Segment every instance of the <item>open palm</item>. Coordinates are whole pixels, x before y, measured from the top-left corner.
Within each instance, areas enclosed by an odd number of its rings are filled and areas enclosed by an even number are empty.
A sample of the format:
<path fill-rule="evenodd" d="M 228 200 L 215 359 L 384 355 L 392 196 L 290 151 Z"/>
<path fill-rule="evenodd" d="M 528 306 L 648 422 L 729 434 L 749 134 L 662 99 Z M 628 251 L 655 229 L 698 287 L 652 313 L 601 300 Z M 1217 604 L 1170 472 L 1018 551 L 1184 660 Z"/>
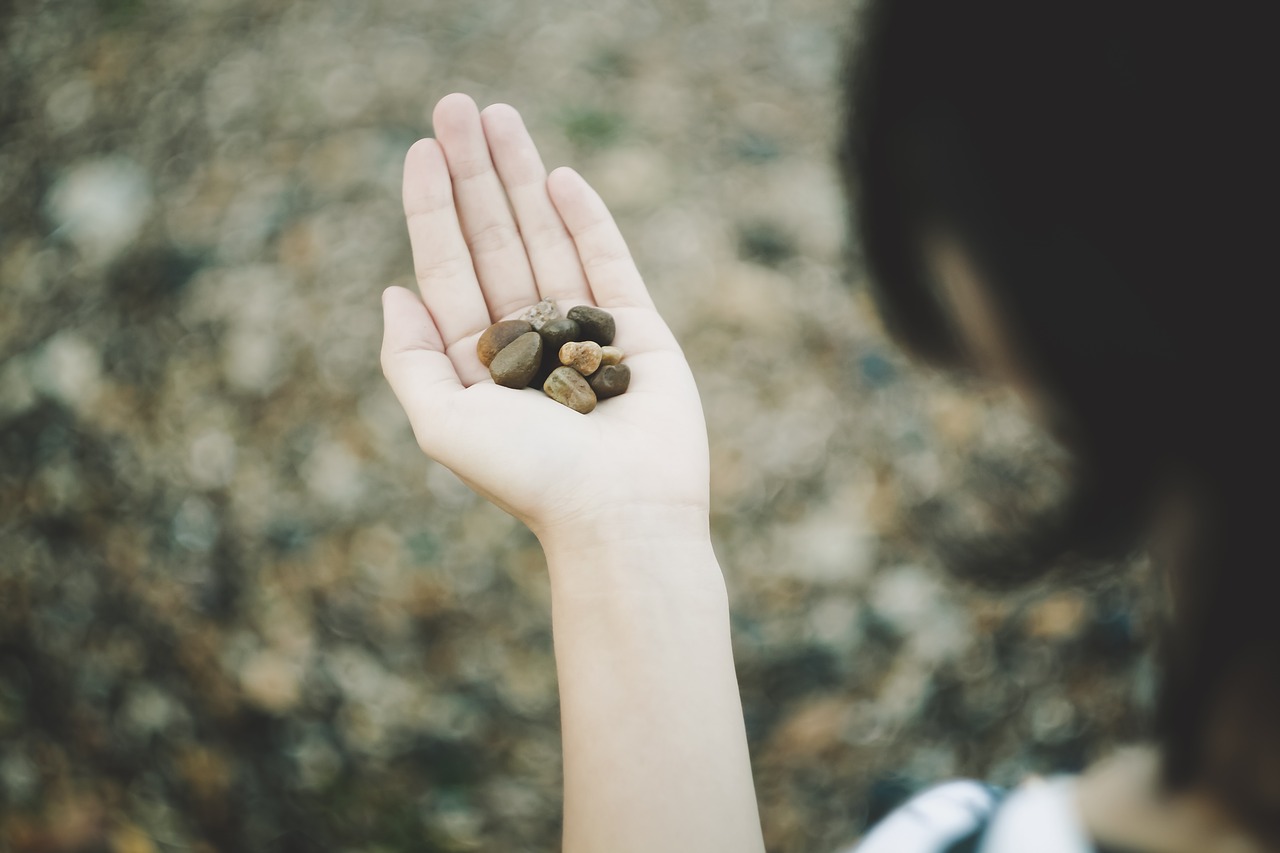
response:
<path fill-rule="evenodd" d="M 479 111 L 472 99 L 455 93 L 439 101 L 432 116 L 437 139 L 420 139 L 405 158 L 403 197 L 421 298 L 405 288 L 391 287 L 384 294 L 383 370 L 408 415 L 421 448 L 486 497 L 528 524 L 539 536 L 635 508 L 703 511 L 708 504 L 708 462 L 702 410 L 688 365 L 668 327 L 656 311 L 622 237 L 602 200 L 577 173 L 564 167 L 548 175 L 517 111 L 503 104 Z M 515 316 L 543 297 L 553 297 L 564 311 L 576 304 L 596 305 L 615 315 L 616 345 L 624 351 L 633 375 L 629 390 L 582 416 L 533 389 L 514 390 L 494 384 L 475 352 L 477 337 L 493 322 Z"/>

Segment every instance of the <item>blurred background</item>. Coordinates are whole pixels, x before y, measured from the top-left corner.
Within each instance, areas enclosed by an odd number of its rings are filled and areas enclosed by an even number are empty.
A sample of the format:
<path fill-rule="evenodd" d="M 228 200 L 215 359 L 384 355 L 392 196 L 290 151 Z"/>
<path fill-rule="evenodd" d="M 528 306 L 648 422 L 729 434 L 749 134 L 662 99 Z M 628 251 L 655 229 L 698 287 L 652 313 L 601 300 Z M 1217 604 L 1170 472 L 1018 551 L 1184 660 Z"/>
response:
<path fill-rule="evenodd" d="M 558 714 L 544 562 L 533 536 L 421 455 L 378 367 L 381 288 L 413 279 L 398 195 L 403 151 L 429 128 L 430 106 L 451 90 L 519 107 L 550 165 L 574 164 L 613 207 L 658 303 L 685 347 L 705 398 L 713 457 L 714 536 L 732 594 L 734 638 L 766 836 L 770 851 L 831 851 L 912 788 L 961 773 L 1003 783 L 1080 764 L 1138 729 L 1151 679 L 1139 585 L 1122 572 L 1087 587 L 1057 583 L 997 596 L 952 581 L 930 530 L 982 531 L 1008 508 L 1047 506 L 1061 490 L 1061 457 L 1004 393 L 913 369 L 882 335 L 846 241 L 846 216 L 833 165 L 842 49 L 856 10 L 837 0 L 365 0 L 6 1 L 0 16 L 0 851 L 544 851 L 558 848 L 560 811 Z"/>

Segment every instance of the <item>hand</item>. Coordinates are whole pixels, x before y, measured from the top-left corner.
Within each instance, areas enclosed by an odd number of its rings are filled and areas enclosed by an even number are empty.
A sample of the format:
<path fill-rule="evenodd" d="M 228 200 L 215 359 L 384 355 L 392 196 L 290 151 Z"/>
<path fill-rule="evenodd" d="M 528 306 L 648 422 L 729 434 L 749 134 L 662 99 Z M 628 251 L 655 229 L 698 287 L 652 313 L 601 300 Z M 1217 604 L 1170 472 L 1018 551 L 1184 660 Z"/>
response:
<path fill-rule="evenodd" d="M 503 104 L 479 112 L 470 97 L 454 93 L 438 102 L 432 118 L 438 139 L 422 139 L 409 150 L 405 162 L 403 196 L 420 296 L 396 286 L 384 292 L 383 370 L 411 422 L 420 447 L 482 495 L 529 525 L 542 541 L 611 536 L 629 519 L 687 517 L 704 528 L 709 500 L 708 458 L 702 409 L 688 365 L 670 331 L 656 311 L 620 233 L 602 200 L 574 170 L 560 167 L 549 176 L 517 111 Z M 512 317 L 548 295 L 565 311 L 577 304 L 597 305 L 613 314 L 617 328 L 615 345 L 622 349 L 633 376 L 627 393 L 603 401 L 587 416 L 568 409 L 534 389 L 515 390 L 495 385 L 476 353 L 476 339 L 492 322 Z"/>

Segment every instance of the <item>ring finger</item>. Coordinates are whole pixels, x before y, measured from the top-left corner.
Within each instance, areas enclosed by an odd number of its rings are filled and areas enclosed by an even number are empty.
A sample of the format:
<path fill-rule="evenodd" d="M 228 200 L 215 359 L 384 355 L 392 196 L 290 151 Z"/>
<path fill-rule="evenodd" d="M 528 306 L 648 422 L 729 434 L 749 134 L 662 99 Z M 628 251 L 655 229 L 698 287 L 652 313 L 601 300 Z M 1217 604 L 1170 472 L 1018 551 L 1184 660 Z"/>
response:
<path fill-rule="evenodd" d="M 481 119 L 494 164 L 509 197 L 536 281 L 538 294 L 571 305 L 591 302 L 590 291 L 575 244 L 549 197 L 547 187 L 547 171 L 518 112 L 507 104 L 496 104 L 484 109 Z"/>

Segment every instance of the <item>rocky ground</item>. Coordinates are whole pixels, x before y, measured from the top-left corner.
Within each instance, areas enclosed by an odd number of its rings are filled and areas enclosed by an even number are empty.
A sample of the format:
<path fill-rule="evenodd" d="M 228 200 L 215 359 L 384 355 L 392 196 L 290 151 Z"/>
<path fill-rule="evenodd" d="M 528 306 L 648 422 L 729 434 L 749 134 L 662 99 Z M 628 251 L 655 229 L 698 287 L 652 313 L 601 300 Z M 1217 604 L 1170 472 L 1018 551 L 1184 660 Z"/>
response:
<path fill-rule="evenodd" d="M 959 773 L 1010 783 L 1031 772 L 1073 767 L 1138 728 L 1150 680 L 1139 582 L 1122 573 L 1088 587 L 1059 583 L 999 596 L 957 584 L 923 527 L 979 531 L 1000 517 L 990 506 L 1044 506 L 1059 491 L 1060 459 L 1005 394 L 913 369 L 880 332 L 855 262 L 846 264 L 846 219 L 832 163 L 841 47 L 853 15 L 835 0 L 458 0 L 337 2 L 95 0 L 0 3 L 0 851 L 543 851 L 557 848 L 560 810 L 558 720 L 544 564 L 533 537 L 420 454 L 378 369 L 380 289 L 412 278 L 397 189 L 403 151 L 428 128 L 429 105 L 454 89 L 520 107 L 551 165 L 573 163 L 612 204 L 661 308 L 685 346 L 704 395 L 713 449 L 714 531 L 734 603 L 734 637 L 769 850 L 829 852 L 910 788 Z"/>

